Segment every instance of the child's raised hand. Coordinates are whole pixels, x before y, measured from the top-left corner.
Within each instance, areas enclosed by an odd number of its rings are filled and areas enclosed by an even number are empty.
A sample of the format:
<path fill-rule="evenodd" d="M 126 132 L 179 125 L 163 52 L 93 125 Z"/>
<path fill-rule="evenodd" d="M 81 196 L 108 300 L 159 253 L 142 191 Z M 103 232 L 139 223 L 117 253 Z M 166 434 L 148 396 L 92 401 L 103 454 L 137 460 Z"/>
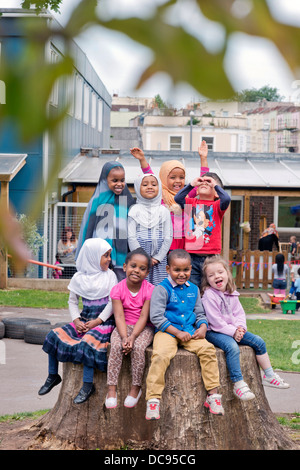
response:
<path fill-rule="evenodd" d="M 203 177 L 199 176 L 201 177 L 197 177 L 193 180 L 192 181 L 190 184 L 192 185 L 190 186 L 197 187 L 203 182 Z"/>
<path fill-rule="evenodd" d="M 202 140 L 202 141 L 199 147 L 198 148 L 198 153 L 202 162 L 202 159 L 206 159 L 207 157 L 208 152 L 208 148 L 207 144 L 205 140 Z"/>
<path fill-rule="evenodd" d="M 141 148 L 135 147 L 130 149 L 130 152 L 134 157 L 135 158 L 139 160 L 145 159 L 144 158 L 144 154 L 143 150 L 139 149 Z"/>

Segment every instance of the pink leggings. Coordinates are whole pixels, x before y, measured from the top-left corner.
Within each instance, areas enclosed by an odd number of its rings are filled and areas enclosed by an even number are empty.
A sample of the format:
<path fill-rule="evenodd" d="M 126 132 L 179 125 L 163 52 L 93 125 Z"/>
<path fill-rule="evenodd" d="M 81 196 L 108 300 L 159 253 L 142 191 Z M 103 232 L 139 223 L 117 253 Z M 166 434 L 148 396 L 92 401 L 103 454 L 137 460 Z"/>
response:
<path fill-rule="evenodd" d="M 131 363 L 132 385 L 141 386 L 145 367 L 145 350 L 152 342 L 154 334 L 154 329 L 150 326 L 146 326 L 135 340 L 131 353 Z M 116 327 L 111 336 L 111 347 L 108 360 L 107 381 L 107 385 L 118 385 L 118 379 L 122 364 L 123 359 L 122 344 L 121 337 Z M 127 336 L 130 336 L 135 325 L 127 325 Z"/>

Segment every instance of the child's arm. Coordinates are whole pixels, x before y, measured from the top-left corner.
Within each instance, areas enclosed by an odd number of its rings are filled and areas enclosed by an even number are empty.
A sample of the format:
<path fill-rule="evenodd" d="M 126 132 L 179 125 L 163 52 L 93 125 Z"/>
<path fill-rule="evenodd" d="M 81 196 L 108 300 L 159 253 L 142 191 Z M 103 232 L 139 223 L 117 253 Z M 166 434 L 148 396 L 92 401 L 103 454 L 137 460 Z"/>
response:
<path fill-rule="evenodd" d="M 135 147 L 130 149 L 130 153 L 138 160 L 139 160 L 141 169 L 142 169 L 143 173 L 151 173 L 152 171 L 150 166 L 145 157 L 143 150 L 137 147 Z"/>
<path fill-rule="evenodd" d="M 185 203 L 185 199 L 186 197 L 194 188 L 195 187 L 190 184 L 188 184 L 177 193 L 174 197 L 175 202 L 180 205 L 183 210 Z"/>
<path fill-rule="evenodd" d="M 206 173 L 209 172 L 208 162 L 207 161 L 208 149 L 207 144 L 205 140 L 202 140 L 201 144 L 198 148 L 198 153 L 200 157 L 201 165 L 200 172 L 200 176 L 202 176 Z M 190 192 L 188 195 L 191 199 L 192 198 L 196 197 L 197 193 L 197 189 L 195 186 Z"/>
<path fill-rule="evenodd" d="M 202 302 L 205 310 L 207 319 L 210 326 L 212 330 L 216 332 L 225 334 L 233 337 L 237 328 L 233 325 L 226 322 L 221 312 L 220 299 L 216 299 L 213 293 L 208 288 L 204 294 L 202 298 Z"/>
<path fill-rule="evenodd" d="M 224 211 L 228 208 L 231 201 L 231 199 L 228 193 L 218 185 L 215 185 L 215 190 L 217 193 L 219 197 L 220 201 L 220 208 L 223 212 Z"/>
<path fill-rule="evenodd" d="M 112 304 L 116 325 L 120 336 L 121 336 L 123 351 L 124 352 L 126 351 L 127 341 L 127 326 L 125 320 L 124 311 L 122 303 L 122 301 L 118 299 L 112 299 Z"/>
<path fill-rule="evenodd" d="M 162 229 L 164 236 L 163 242 L 160 249 L 158 253 L 153 255 L 153 258 L 160 262 L 167 256 L 169 250 L 173 240 L 173 229 L 171 216 L 168 210 L 169 209 L 164 208 L 168 213 Z"/>
<path fill-rule="evenodd" d="M 134 219 L 129 215 L 128 218 L 127 228 L 128 232 L 128 243 L 130 251 L 132 251 L 138 248 L 140 248 L 140 245 L 137 239 L 137 233 L 136 231 L 137 225 Z"/>
<path fill-rule="evenodd" d="M 72 321 L 73 321 L 75 326 L 78 333 L 83 333 L 87 331 L 85 323 L 80 320 L 79 301 L 79 296 L 73 292 L 71 291 L 70 291 L 68 303 L 69 307 L 69 311 L 71 316 Z"/>
<path fill-rule="evenodd" d="M 149 319 L 150 305 L 150 300 L 146 300 L 141 311 L 140 317 L 139 318 L 133 329 L 132 334 L 127 338 L 128 342 L 127 349 L 128 347 L 128 353 L 132 348 L 135 340 L 143 330 L 145 327 Z"/>

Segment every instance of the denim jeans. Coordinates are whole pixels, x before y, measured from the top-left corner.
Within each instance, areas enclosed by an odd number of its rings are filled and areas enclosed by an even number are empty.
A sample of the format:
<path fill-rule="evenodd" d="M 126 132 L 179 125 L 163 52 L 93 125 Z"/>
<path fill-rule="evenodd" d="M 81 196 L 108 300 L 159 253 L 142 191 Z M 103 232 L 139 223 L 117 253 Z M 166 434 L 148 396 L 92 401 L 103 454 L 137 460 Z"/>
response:
<path fill-rule="evenodd" d="M 254 350 L 256 355 L 262 355 L 267 352 L 266 347 L 264 340 L 260 337 L 254 334 L 247 331 L 244 335 L 243 339 L 238 343 L 236 342 L 234 338 L 228 335 L 208 330 L 206 334 L 206 339 L 217 347 L 223 350 L 225 354 L 228 369 L 231 381 L 234 383 L 238 381 L 243 379 L 240 364 L 240 352 L 239 345 L 246 345 L 252 347 Z"/>
<path fill-rule="evenodd" d="M 202 268 L 205 260 L 208 255 L 205 255 L 201 256 L 191 253 L 190 252 L 192 263 L 192 268 L 191 272 L 190 281 L 196 285 L 200 288 L 202 279 L 203 272 Z"/>

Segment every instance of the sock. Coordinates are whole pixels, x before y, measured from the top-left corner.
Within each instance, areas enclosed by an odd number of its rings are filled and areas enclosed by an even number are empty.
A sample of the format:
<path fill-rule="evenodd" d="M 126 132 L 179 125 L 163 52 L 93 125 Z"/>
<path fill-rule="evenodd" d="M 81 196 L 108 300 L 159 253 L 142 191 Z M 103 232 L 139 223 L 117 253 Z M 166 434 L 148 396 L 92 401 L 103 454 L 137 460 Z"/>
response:
<path fill-rule="evenodd" d="M 272 367 L 270 367 L 264 370 L 264 372 L 265 376 L 269 378 L 274 376 L 274 372 Z"/>
<path fill-rule="evenodd" d="M 83 387 L 82 387 L 84 392 L 88 393 L 91 389 L 93 384 L 92 382 L 83 382 Z"/>

